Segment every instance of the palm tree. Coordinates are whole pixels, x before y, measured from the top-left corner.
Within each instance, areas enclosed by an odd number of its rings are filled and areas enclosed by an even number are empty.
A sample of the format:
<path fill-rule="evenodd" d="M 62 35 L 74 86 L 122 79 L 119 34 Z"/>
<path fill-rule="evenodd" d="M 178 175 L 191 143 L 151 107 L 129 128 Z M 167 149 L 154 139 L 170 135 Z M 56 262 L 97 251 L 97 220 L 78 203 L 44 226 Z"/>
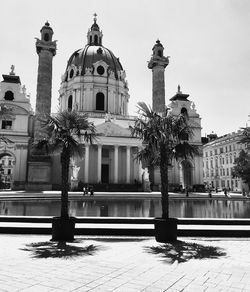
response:
<path fill-rule="evenodd" d="M 144 149 L 138 152 L 137 158 L 148 165 L 160 166 L 161 185 L 162 218 L 167 219 L 169 218 L 169 206 L 168 183 L 168 169 L 171 165 L 173 160 L 186 159 L 200 154 L 197 147 L 188 143 L 189 138 L 191 138 L 193 134 L 192 130 L 188 123 L 188 118 L 186 114 L 181 114 L 178 116 L 171 115 L 168 108 L 162 114 L 155 112 L 143 102 L 139 102 L 138 104 L 139 112 L 138 110 L 139 116 L 136 120 L 134 126 L 130 128 L 133 136 L 137 137 L 143 141 Z"/>
<path fill-rule="evenodd" d="M 35 149 L 45 149 L 47 153 L 61 153 L 61 178 L 62 182 L 61 191 L 61 218 L 65 219 L 69 218 L 68 205 L 69 176 L 70 158 L 75 156 L 82 157 L 84 153 L 84 149 L 79 138 L 83 137 L 84 142 L 92 143 L 96 136 L 96 132 L 95 127 L 93 123 L 89 122 L 86 114 L 81 115 L 75 111 L 69 111 L 65 110 L 65 111 L 60 112 L 54 116 L 49 116 L 45 123 L 44 128 L 46 131 L 47 137 L 35 143 Z"/>

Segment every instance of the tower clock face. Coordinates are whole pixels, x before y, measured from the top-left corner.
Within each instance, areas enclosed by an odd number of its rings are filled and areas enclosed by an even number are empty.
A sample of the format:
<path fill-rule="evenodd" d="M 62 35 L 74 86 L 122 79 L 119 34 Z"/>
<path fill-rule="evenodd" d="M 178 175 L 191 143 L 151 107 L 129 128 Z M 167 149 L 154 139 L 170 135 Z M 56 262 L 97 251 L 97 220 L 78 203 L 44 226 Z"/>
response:
<path fill-rule="evenodd" d="M 98 66 L 97 68 L 97 72 L 99 75 L 103 75 L 105 71 L 103 66 Z"/>

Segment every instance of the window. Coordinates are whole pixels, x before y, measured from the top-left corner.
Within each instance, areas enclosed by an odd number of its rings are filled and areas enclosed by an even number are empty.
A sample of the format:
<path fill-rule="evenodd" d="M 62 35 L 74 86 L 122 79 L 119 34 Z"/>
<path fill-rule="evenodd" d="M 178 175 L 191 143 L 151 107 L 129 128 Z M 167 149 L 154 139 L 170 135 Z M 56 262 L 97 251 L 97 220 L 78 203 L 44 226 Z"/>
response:
<path fill-rule="evenodd" d="M 229 150 L 231 153 L 232 149 L 232 146 L 230 144 L 229 146 Z"/>
<path fill-rule="evenodd" d="M 226 171 L 228 177 L 229 175 L 229 169 L 227 167 Z"/>
<path fill-rule="evenodd" d="M 181 109 L 181 114 L 186 115 L 188 115 L 187 109 L 184 107 Z"/>
<path fill-rule="evenodd" d="M 8 169 L 8 170 L 7 174 L 10 175 L 11 175 L 11 169 Z"/>
<path fill-rule="evenodd" d="M 14 95 L 12 91 L 6 91 L 5 94 L 4 99 L 7 100 L 12 101 L 14 99 Z"/>
<path fill-rule="evenodd" d="M 213 154 L 212 150 L 211 152 L 210 150 L 210 156 L 214 155 Z"/>
<path fill-rule="evenodd" d="M 12 161 L 10 160 L 8 160 L 8 165 L 11 166 L 12 165 Z"/>
<path fill-rule="evenodd" d="M 102 66 L 98 66 L 97 68 L 97 72 L 99 75 L 103 75 L 105 71 L 104 67 Z"/>
<path fill-rule="evenodd" d="M 98 36 L 96 34 L 94 37 L 94 45 L 98 45 Z"/>
<path fill-rule="evenodd" d="M 96 95 L 96 110 L 104 111 L 104 94 L 102 92 L 98 92 Z"/>
<path fill-rule="evenodd" d="M 162 57 L 162 51 L 159 50 L 158 52 L 158 56 L 161 57 Z"/>
<path fill-rule="evenodd" d="M 6 129 L 7 130 L 12 128 L 12 121 L 8 120 L 2 120 L 2 129 Z"/>
<path fill-rule="evenodd" d="M 44 39 L 45 41 L 49 41 L 50 38 L 48 33 L 45 33 L 44 35 Z"/>
<path fill-rule="evenodd" d="M 223 148 L 221 146 L 220 151 L 220 153 L 223 153 Z"/>
<path fill-rule="evenodd" d="M 217 155 L 217 149 L 215 149 L 215 155 Z"/>
<path fill-rule="evenodd" d="M 71 79 L 74 75 L 74 70 L 72 68 L 70 71 L 70 77 Z"/>
<path fill-rule="evenodd" d="M 68 111 L 71 111 L 72 109 L 72 95 L 70 95 L 68 99 Z"/>

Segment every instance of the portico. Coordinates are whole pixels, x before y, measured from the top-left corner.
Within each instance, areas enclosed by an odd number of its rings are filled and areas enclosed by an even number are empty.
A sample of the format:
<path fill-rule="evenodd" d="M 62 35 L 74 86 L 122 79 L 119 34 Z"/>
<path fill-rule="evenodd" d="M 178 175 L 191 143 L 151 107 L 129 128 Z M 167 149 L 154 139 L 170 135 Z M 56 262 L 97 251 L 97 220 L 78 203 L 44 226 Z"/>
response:
<path fill-rule="evenodd" d="M 93 183 L 132 184 L 136 181 L 141 183 L 141 178 L 139 174 L 141 173 L 141 166 L 139 162 L 135 159 L 135 154 L 137 151 L 137 145 L 113 144 L 115 145 L 105 144 L 97 144 L 91 145 L 87 144 L 85 147 L 85 155 L 83 160 L 79 164 L 81 169 L 79 175 L 79 179 L 85 183 Z"/>

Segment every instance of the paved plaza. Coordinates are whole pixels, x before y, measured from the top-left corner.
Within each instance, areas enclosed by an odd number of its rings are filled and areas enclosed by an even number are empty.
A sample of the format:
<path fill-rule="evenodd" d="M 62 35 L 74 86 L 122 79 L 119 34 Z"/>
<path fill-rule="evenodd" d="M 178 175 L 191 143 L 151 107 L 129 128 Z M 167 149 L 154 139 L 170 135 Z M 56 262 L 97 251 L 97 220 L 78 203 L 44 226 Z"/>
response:
<path fill-rule="evenodd" d="M 51 242 L 49 235 L 16 235 L 0 234 L 0 291 L 114 291 L 118 292 L 151 291 L 169 291 L 173 292 L 182 291 L 240 291 L 245 292 L 250 291 L 250 239 L 231 239 L 181 238 L 174 244 L 159 244 L 151 237 L 77 237 L 73 243 L 63 243 Z"/>

